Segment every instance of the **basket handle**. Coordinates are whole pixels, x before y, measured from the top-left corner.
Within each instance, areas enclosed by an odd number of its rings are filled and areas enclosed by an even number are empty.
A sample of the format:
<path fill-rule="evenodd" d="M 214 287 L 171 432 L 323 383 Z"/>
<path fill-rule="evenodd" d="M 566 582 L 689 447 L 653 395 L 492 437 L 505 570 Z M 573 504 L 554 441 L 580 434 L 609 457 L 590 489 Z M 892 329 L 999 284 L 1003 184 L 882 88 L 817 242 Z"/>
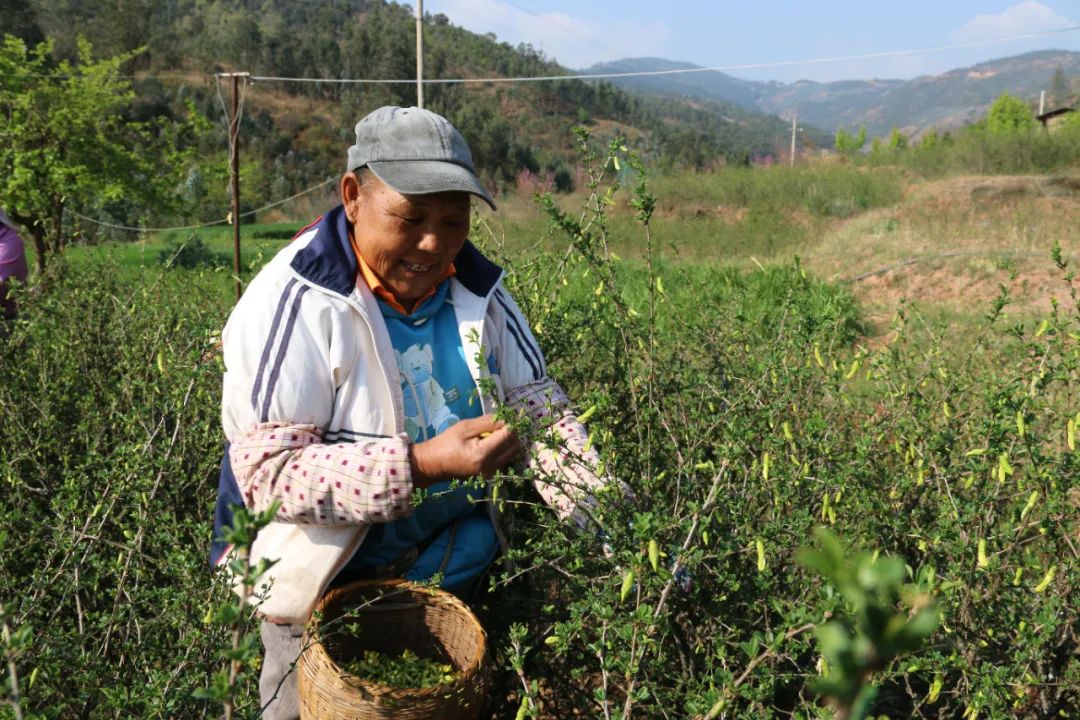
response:
<path fill-rule="evenodd" d="M 324 604 L 333 597 L 361 588 L 385 588 L 391 591 L 384 595 L 366 598 L 362 602 L 348 603 L 341 603 L 341 609 L 346 612 L 357 611 L 387 611 L 418 608 L 422 607 L 422 603 L 411 601 L 400 601 L 395 602 L 391 600 L 395 595 L 412 592 L 411 583 L 403 578 L 372 580 L 359 580 L 334 588 L 327 593 L 320 604 Z"/>

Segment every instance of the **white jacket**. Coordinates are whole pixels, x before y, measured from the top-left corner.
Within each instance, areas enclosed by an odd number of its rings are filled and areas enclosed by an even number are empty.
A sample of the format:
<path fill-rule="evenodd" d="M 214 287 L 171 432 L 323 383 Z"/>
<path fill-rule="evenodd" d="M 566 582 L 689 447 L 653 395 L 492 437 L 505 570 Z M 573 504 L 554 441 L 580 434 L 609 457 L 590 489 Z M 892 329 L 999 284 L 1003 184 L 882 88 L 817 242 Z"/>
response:
<path fill-rule="evenodd" d="M 252 549 L 252 564 L 264 558 L 277 561 L 260 582 L 261 614 L 281 622 L 305 622 L 318 599 L 363 541 L 370 523 L 390 521 L 409 514 L 412 485 L 401 386 L 391 340 L 374 296 L 364 282 L 357 282 L 357 264 L 341 206 L 304 230 L 254 278 L 233 311 L 222 334 L 225 364 L 221 421 L 231 446 L 223 463 L 217 529 L 231 521 L 227 503 L 241 497 L 248 508 L 261 511 L 276 499 L 283 503 L 276 520 L 259 532 Z M 457 257 L 450 290 L 467 364 L 475 381 L 492 377 L 497 397 L 479 396 L 483 412 L 493 412 L 498 402 L 526 408 L 534 419 L 552 421 L 570 448 L 560 454 L 536 443 L 529 460 L 547 479 L 558 476 L 561 482 L 537 481 L 537 489 L 563 517 L 600 482 L 594 472 L 596 454 L 585 450 L 586 433 L 568 412 L 565 395 L 548 377 L 542 354 L 520 309 L 502 286 L 503 272 L 468 242 Z M 494 375 L 483 360 L 491 353 L 495 359 Z M 223 562 L 228 552 L 220 552 L 214 562 Z"/>

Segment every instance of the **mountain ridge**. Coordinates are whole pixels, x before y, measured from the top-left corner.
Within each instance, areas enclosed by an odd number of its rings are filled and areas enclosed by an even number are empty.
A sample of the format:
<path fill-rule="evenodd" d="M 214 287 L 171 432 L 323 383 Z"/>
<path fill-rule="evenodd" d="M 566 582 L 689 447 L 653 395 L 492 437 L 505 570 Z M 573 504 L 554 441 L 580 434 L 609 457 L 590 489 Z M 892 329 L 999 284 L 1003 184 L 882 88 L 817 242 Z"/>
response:
<path fill-rule="evenodd" d="M 613 84 L 636 91 L 672 97 L 681 95 L 702 99 L 731 102 L 750 109 L 789 119 L 793 111 L 804 121 L 830 131 L 865 126 L 871 136 L 886 135 L 894 126 L 913 136 L 930 128 L 951 129 L 978 119 L 1003 91 L 1030 100 L 1038 97 L 1039 89 L 1049 89 L 1052 75 L 1058 67 L 1073 81 L 1064 101 L 1073 101 L 1080 92 L 1080 52 L 1061 50 L 1042 50 L 988 61 L 932 75 L 922 75 L 910 80 L 879 78 L 865 80 L 855 79 L 827 82 L 800 80 L 791 83 L 745 80 L 720 71 L 610 79 Z M 656 58 L 629 58 L 587 67 L 582 73 L 642 72 L 700 68 L 692 63 Z"/>

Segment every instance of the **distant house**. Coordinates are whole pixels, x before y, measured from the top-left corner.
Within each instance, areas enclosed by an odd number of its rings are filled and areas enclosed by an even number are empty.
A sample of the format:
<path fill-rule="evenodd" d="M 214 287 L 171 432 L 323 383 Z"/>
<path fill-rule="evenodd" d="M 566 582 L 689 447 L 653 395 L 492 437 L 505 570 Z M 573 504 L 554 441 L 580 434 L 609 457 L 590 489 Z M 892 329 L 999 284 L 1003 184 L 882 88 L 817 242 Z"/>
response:
<path fill-rule="evenodd" d="M 1077 111 L 1073 108 L 1063 107 L 1046 112 L 1037 116 L 1037 119 L 1047 130 L 1052 131 L 1063 122 L 1068 114 Z"/>

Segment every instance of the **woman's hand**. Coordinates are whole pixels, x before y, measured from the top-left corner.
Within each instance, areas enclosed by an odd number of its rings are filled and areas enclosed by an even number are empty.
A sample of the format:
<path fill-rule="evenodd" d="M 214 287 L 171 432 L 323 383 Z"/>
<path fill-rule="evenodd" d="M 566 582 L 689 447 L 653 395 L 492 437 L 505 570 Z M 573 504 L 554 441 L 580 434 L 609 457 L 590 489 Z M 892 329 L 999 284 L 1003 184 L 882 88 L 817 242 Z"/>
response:
<path fill-rule="evenodd" d="M 518 438 L 504 423 L 495 421 L 493 416 L 487 415 L 478 418 L 462 420 L 430 440 L 410 445 L 410 454 L 414 487 L 423 489 L 443 480 L 476 476 L 490 477 L 522 455 L 524 450 Z"/>

